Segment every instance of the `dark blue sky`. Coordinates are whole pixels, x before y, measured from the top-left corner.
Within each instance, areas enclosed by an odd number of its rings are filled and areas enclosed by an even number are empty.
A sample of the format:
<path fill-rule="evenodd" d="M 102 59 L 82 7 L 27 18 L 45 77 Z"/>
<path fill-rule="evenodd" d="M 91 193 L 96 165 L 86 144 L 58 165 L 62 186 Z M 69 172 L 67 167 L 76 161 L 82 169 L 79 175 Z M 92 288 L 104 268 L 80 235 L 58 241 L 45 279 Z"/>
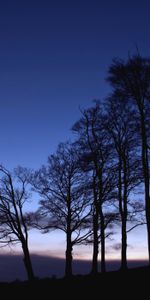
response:
<path fill-rule="evenodd" d="M 0 122 L 0 162 L 11 168 L 19 164 L 24 166 L 37 168 L 46 161 L 48 154 L 54 151 L 59 141 L 63 141 L 70 137 L 70 128 L 79 116 L 79 106 L 84 107 L 91 105 L 91 100 L 104 97 L 110 90 L 104 80 L 109 66 L 113 57 L 127 57 L 128 53 L 134 53 L 137 44 L 142 55 L 146 56 L 150 55 L 150 36 L 149 32 L 150 24 L 150 2 L 145 0 L 141 1 L 133 0 L 98 0 L 74 0 L 17 0 L 0 0 L 0 7 Z"/>

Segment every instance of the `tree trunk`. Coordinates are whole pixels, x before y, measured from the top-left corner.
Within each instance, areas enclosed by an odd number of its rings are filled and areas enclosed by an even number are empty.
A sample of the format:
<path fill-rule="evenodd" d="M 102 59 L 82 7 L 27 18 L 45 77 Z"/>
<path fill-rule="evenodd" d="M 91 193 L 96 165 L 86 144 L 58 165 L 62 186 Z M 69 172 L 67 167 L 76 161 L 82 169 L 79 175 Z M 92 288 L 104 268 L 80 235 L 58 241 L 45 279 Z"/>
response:
<path fill-rule="evenodd" d="M 66 240 L 66 255 L 65 272 L 65 276 L 68 277 L 72 276 L 72 241 L 71 237 L 72 233 L 71 228 L 71 190 L 70 192 L 71 186 L 71 181 L 69 184 L 69 189 L 67 199 L 67 206 L 68 210 L 67 215 L 67 223 Z"/>
<path fill-rule="evenodd" d="M 123 194 L 123 199 L 122 208 L 123 208 L 121 212 L 122 226 L 122 240 L 121 257 L 121 268 L 122 270 L 126 270 L 127 268 L 127 213 L 127 177 L 127 157 L 125 152 L 123 155 L 123 189 L 124 187 Z"/>
<path fill-rule="evenodd" d="M 105 228 L 104 217 L 102 209 L 102 205 L 100 205 L 100 225 L 101 241 L 101 271 L 102 273 L 106 272 L 106 268 L 105 255 Z"/>
<path fill-rule="evenodd" d="M 98 231 L 99 229 L 99 208 L 97 196 L 96 185 L 96 178 L 97 177 L 93 176 L 93 190 L 94 204 L 93 221 L 93 252 L 92 265 L 91 274 L 96 275 L 98 272 L 98 261 L 99 243 Z"/>
<path fill-rule="evenodd" d="M 22 243 L 22 247 L 24 255 L 24 258 L 23 259 L 27 274 L 28 278 L 29 281 L 33 281 L 35 277 L 34 278 L 34 274 L 31 261 L 29 251 L 28 246 L 26 241 L 23 241 Z"/>
<path fill-rule="evenodd" d="M 95 275 L 98 273 L 98 256 L 99 248 L 98 233 L 98 215 L 96 212 L 93 217 L 93 239 L 94 237 L 93 246 L 93 253 L 92 264 L 92 268 L 91 272 L 94 276 Z"/>
<path fill-rule="evenodd" d="M 67 234 L 67 243 L 66 252 L 66 256 L 65 271 L 65 276 L 68 277 L 72 276 L 72 245 L 71 238 L 71 234 L 70 230 Z"/>
<path fill-rule="evenodd" d="M 127 241 L 126 226 L 126 220 L 125 215 L 122 219 L 122 238 L 121 253 L 121 268 L 122 270 L 126 270 L 127 268 Z"/>
<path fill-rule="evenodd" d="M 146 206 L 146 217 L 147 227 L 147 231 L 148 245 L 148 257 L 149 267 L 150 265 L 150 207 L 148 203 Z"/>
<path fill-rule="evenodd" d="M 99 209 L 100 225 L 100 230 L 101 246 L 101 271 L 103 274 L 106 270 L 105 253 L 105 221 L 103 211 L 103 203 L 102 205 L 103 197 L 103 185 L 102 174 L 102 170 L 97 169 L 97 173 L 99 181 Z"/>
<path fill-rule="evenodd" d="M 124 270 L 127 268 L 127 256 L 126 252 L 127 246 L 127 238 L 126 227 L 127 211 L 127 207 L 126 190 L 126 186 L 125 188 L 126 182 L 126 177 L 125 162 L 124 165 L 124 198 L 122 195 L 123 186 L 122 185 L 122 173 L 121 175 L 122 169 L 122 165 L 123 163 L 122 158 L 122 154 L 121 149 L 118 153 L 119 157 L 118 174 L 118 193 L 119 207 L 119 211 L 121 219 L 121 269 Z"/>

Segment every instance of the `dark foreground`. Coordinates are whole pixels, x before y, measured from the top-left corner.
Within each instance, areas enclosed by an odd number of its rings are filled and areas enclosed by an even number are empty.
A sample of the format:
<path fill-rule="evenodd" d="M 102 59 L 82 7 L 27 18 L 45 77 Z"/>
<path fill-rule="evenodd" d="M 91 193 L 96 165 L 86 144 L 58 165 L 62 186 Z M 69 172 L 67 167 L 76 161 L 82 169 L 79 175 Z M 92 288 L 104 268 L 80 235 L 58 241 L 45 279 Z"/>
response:
<path fill-rule="evenodd" d="M 43 298 L 50 299 L 54 299 L 58 297 L 64 297 L 68 299 L 73 299 L 77 296 L 80 300 L 80 297 L 95 296 L 101 299 L 103 299 L 108 296 L 118 299 L 122 299 L 124 296 L 129 298 L 134 297 L 137 295 L 142 299 L 146 294 L 149 295 L 150 289 L 150 267 L 142 267 L 140 268 L 130 269 L 126 271 L 117 271 L 109 272 L 105 274 L 99 274 L 96 276 L 86 275 L 82 275 L 74 276 L 68 280 L 67 278 L 57 279 L 53 278 L 49 279 L 37 279 L 31 283 L 26 281 L 24 282 L 0 283 L 0 289 L 1 291 L 6 297 L 8 294 L 12 297 L 18 298 L 25 297 L 34 296 L 34 299 L 39 296 Z"/>

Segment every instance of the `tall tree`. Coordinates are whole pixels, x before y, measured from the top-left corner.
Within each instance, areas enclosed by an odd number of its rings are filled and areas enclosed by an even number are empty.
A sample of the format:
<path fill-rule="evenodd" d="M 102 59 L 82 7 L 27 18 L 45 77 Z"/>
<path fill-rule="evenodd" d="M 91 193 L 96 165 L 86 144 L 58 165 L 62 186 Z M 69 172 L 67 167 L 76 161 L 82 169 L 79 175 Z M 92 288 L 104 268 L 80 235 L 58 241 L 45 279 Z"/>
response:
<path fill-rule="evenodd" d="M 143 172 L 143 178 L 145 189 L 145 209 L 147 228 L 148 245 L 149 261 L 150 265 L 150 189 L 149 166 L 149 157 L 150 133 L 149 135 L 150 127 L 150 65 L 150 59 L 146 58 L 143 58 L 138 54 L 130 58 L 126 62 L 118 59 L 114 61 L 109 70 L 108 79 L 114 89 L 113 94 L 115 95 L 119 95 L 122 101 L 128 101 L 130 106 L 134 106 L 135 114 L 137 118 L 137 122 L 139 126 L 139 133 L 141 144 L 141 157 Z"/>
<path fill-rule="evenodd" d="M 126 270 L 127 266 L 127 230 L 128 232 L 127 223 L 129 219 L 132 209 L 130 212 L 131 205 L 129 197 L 131 193 L 141 182 L 141 178 L 139 164 L 139 158 L 137 146 L 137 137 L 134 119 L 134 112 L 130 108 L 128 103 L 120 101 L 120 98 L 114 97 L 108 99 L 107 106 L 107 120 L 105 123 L 108 131 L 110 135 L 110 139 L 113 143 L 114 153 L 114 159 L 116 163 L 116 176 L 117 180 L 116 191 L 117 192 L 116 197 L 118 200 L 118 205 L 121 221 L 121 236 L 122 240 L 121 247 L 121 268 Z"/>
<path fill-rule="evenodd" d="M 93 251 L 92 272 L 97 274 L 98 268 L 99 237 L 101 241 L 101 271 L 105 272 L 106 268 L 105 257 L 105 252 L 106 224 L 108 221 L 108 208 L 106 204 L 111 201 L 113 197 L 114 181 L 115 177 L 114 175 L 111 154 L 111 145 L 106 129 L 105 131 L 104 122 L 105 117 L 104 114 L 103 109 L 98 100 L 93 107 L 83 111 L 81 119 L 73 126 L 73 131 L 78 134 L 77 144 L 79 145 L 80 161 L 88 173 L 88 177 L 91 177 L 91 184 L 88 188 L 92 187 L 93 195 Z M 107 215 L 107 222 L 105 222 L 105 215 Z M 109 205 L 109 209 L 111 212 L 112 207 Z M 112 212 L 111 215 L 112 218 Z"/>
<path fill-rule="evenodd" d="M 40 214 L 43 214 L 47 216 L 47 224 L 43 225 L 44 230 L 58 229 L 64 232 L 66 236 L 66 255 L 65 276 L 72 276 L 72 256 L 73 246 L 81 243 L 86 237 L 90 235 L 90 232 L 86 225 L 90 210 L 88 193 L 84 187 L 84 182 L 83 177 L 79 168 L 79 164 L 75 148 L 69 143 L 61 143 L 54 155 L 49 156 L 48 161 L 48 165 L 36 172 L 32 181 L 35 189 L 41 195 L 40 208 Z"/>
<path fill-rule="evenodd" d="M 27 223 L 26 214 L 24 214 L 24 206 L 29 198 L 29 193 L 27 187 L 29 180 L 29 173 L 26 169 L 19 167 L 15 169 L 13 174 L 6 169 L 2 166 L 0 166 L 0 243 L 6 244 L 12 244 L 15 242 L 20 242 L 21 244 L 24 256 L 24 263 L 29 281 L 34 279 L 34 275 L 31 261 L 30 256 L 28 244 L 28 227 Z"/>

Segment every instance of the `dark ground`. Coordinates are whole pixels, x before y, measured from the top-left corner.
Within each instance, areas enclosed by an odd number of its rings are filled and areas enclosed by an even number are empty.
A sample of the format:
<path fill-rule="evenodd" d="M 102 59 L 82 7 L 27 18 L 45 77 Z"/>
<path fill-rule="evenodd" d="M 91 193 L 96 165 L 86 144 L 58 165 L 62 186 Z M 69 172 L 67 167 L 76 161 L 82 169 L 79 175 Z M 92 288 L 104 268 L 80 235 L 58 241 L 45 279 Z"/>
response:
<path fill-rule="evenodd" d="M 138 296 L 139 299 L 145 299 L 145 296 L 149 298 L 150 288 L 150 267 L 142 267 L 138 268 L 130 269 L 124 272 L 118 271 L 109 272 L 105 274 L 98 274 L 97 276 L 85 275 L 76 275 L 69 279 L 65 278 L 58 279 L 52 278 L 40 279 L 36 279 L 32 284 L 26 281 L 22 282 L 17 281 L 10 283 L 0 283 L 0 288 L 2 295 L 8 296 L 18 299 L 30 297 L 36 298 L 41 297 L 45 299 L 55 299 L 59 298 L 68 299 L 82 298 L 84 299 L 89 297 L 93 299 L 92 297 L 99 299 L 107 299 L 107 297 L 117 299 L 129 299 L 134 298 Z"/>

